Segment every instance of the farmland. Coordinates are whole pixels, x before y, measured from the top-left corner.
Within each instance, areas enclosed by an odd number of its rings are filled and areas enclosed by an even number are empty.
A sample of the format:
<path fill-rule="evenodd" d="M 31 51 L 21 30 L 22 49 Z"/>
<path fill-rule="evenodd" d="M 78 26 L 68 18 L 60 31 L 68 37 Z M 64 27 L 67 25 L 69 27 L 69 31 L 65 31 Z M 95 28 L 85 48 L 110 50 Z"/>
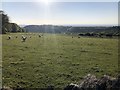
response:
<path fill-rule="evenodd" d="M 45 33 L 42 37 L 38 37 L 38 33 L 13 33 L 15 34 L 10 34 L 12 39 L 8 40 L 8 34 L 4 35 L 2 35 L 2 60 L 3 73 L 2 71 L 3 77 L 3 86 L 16 87 L 25 87 L 38 88 L 42 88 L 47 87 L 51 85 L 56 87 L 57 88 L 62 88 L 68 84 L 73 83 L 78 83 L 83 77 L 89 73 L 94 74 L 98 77 L 103 76 L 101 75 L 107 74 L 113 76 L 117 75 L 118 69 L 118 39 L 110 38 L 97 38 L 81 37 L 79 38 L 76 36 L 73 37 L 69 35 L 57 34 L 49 34 Z M 21 42 L 21 35 L 27 36 L 27 40 L 25 42 Z"/>

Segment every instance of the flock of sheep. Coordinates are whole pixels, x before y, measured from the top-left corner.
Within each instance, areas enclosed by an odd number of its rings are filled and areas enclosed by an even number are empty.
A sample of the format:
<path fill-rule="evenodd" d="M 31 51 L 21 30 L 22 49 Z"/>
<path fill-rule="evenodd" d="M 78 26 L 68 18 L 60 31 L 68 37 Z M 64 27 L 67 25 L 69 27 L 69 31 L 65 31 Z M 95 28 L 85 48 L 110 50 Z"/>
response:
<path fill-rule="evenodd" d="M 22 35 L 21 36 L 21 42 L 25 42 L 27 39 L 29 37 Z M 7 39 L 8 40 L 12 39 L 12 36 L 9 35 Z M 40 33 L 38 36 L 39 38 L 43 36 L 44 35 L 40 35 Z M 18 38 L 18 36 L 15 36 L 15 38 Z M 29 36 L 30 39 L 32 37 L 30 36 Z"/>
<path fill-rule="evenodd" d="M 26 41 L 28 37 L 23 35 L 21 35 L 21 42 L 25 42 Z M 12 36 L 9 35 L 7 39 L 8 40 L 12 39 Z M 41 35 L 42 34 L 38 34 L 38 36 L 39 38 L 43 36 L 43 34 Z M 15 36 L 15 38 L 18 38 L 18 36 Z M 32 36 L 29 36 L 30 39 Z M 80 38 L 80 36 L 77 37 Z M 72 37 L 73 39 L 73 36 Z"/>

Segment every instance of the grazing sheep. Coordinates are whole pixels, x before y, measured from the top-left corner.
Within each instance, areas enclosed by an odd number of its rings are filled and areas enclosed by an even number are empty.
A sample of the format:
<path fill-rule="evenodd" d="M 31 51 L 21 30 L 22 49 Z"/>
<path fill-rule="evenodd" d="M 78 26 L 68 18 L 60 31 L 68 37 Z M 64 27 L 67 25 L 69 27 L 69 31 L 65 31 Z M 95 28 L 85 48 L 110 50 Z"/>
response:
<path fill-rule="evenodd" d="M 15 37 L 18 38 L 18 36 Z"/>
<path fill-rule="evenodd" d="M 40 33 L 39 36 L 40 37 L 41 37 Z"/>
<path fill-rule="evenodd" d="M 22 35 L 22 42 L 25 42 L 27 38 L 28 37 L 26 37 Z"/>
<path fill-rule="evenodd" d="M 23 34 L 21 38 L 25 37 L 24 36 Z"/>
<path fill-rule="evenodd" d="M 11 38 L 11 36 L 8 36 L 8 40 L 12 39 Z"/>

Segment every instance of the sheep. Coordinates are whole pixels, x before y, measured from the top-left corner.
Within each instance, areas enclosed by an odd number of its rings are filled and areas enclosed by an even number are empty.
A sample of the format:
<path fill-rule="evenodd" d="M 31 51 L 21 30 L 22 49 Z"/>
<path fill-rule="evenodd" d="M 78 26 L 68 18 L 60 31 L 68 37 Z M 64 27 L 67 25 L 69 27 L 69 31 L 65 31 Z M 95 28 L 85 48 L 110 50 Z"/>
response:
<path fill-rule="evenodd" d="M 41 37 L 40 33 L 39 36 L 40 37 Z"/>
<path fill-rule="evenodd" d="M 24 36 L 23 34 L 21 38 L 25 37 Z"/>
<path fill-rule="evenodd" d="M 25 42 L 27 38 L 28 37 L 23 37 L 22 40 L 22 42 Z"/>
<path fill-rule="evenodd" d="M 8 40 L 12 39 L 11 38 L 11 36 L 8 36 Z"/>
<path fill-rule="evenodd" d="M 22 35 L 22 42 L 25 42 L 27 38 L 28 37 L 26 37 Z"/>
<path fill-rule="evenodd" d="M 15 37 L 18 38 L 18 36 Z"/>

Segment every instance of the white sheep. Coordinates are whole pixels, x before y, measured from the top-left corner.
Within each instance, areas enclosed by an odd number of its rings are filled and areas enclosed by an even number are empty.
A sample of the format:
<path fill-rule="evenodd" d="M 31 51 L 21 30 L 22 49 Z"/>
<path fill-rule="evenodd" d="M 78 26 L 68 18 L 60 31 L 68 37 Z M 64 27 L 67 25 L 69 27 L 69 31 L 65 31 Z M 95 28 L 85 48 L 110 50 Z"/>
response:
<path fill-rule="evenodd" d="M 26 37 L 22 35 L 22 42 L 25 42 L 27 38 L 28 37 Z"/>
<path fill-rule="evenodd" d="M 40 33 L 39 36 L 40 37 L 41 37 Z"/>
<path fill-rule="evenodd" d="M 11 38 L 11 36 L 8 36 L 8 40 L 12 39 Z"/>

